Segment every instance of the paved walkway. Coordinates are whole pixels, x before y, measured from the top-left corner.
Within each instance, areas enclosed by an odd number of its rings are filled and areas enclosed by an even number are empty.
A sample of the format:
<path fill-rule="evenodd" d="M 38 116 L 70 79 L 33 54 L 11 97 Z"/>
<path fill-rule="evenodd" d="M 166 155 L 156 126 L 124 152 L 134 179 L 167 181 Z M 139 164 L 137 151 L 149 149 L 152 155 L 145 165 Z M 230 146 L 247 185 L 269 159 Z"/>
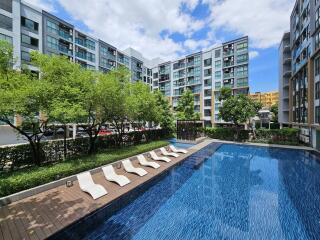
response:
<path fill-rule="evenodd" d="M 190 148 L 187 154 L 181 154 L 178 158 L 172 159 L 171 163 L 167 163 L 156 161 L 162 166 L 158 169 L 143 167 L 149 173 L 142 177 L 127 173 L 122 169 L 115 169 L 118 174 L 126 175 L 132 182 L 124 187 L 119 187 L 117 184 L 107 181 L 101 171 L 93 175 L 94 182 L 102 185 L 107 189 L 108 194 L 94 201 L 88 194 L 81 191 L 76 180 L 73 186 L 69 188 L 63 185 L 21 200 L 0 208 L 0 239 L 10 240 L 13 239 L 44 239 L 64 228 L 70 224 L 94 211 L 156 176 L 180 162 L 190 155 L 212 142 L 210 139 L 205 141 Z M 135 158 L 131 158 L 134 166 L 141 167 Z"/>

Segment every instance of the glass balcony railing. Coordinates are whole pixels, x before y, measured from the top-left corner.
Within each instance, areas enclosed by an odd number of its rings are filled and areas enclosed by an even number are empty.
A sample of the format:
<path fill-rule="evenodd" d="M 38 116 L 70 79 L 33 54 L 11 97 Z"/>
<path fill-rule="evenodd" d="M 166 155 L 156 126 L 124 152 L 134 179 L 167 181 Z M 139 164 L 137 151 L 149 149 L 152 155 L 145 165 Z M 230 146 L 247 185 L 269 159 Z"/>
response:
<path fill-rule="evenodd" d="M 224 62 L 223 66 L 225 67 L 229 67 L 234 65 L 234 62 Z"/>
<path fill-rule="evenodd" d="M 72 55 L 73 53 L 73 51 L 71 50 L 69 50 L 69 48 L 65 46 L 61 45 L 59 45 L 59 51 L 60 51 L 69 55 Z"/>
<path fill-rule="evenodd" d="M 223 54 L 225 56 L 233 55 L 234 54 L 234 50 L 226 50 L 228 51 L 224 51 Z"/>
<path fill-rule="evenodd" d="M 233 78 L 234 77 L 234 73 L 225 73 L 223 74 L 224 78 Z"/>
<path fill-rule="evenodd" d="M 67 32 L 63 30 L 59 30 L 59 36 L 69 41 L 72 41 L 72 36 Z"/>

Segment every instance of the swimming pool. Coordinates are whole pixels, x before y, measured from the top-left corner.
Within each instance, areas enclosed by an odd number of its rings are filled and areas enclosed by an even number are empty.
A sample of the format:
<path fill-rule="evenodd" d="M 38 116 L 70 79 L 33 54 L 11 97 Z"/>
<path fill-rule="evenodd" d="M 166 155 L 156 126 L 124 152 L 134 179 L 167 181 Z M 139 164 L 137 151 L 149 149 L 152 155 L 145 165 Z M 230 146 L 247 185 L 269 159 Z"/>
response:
<path fill-rule="evenodd" d="M 170 139 L 169 142 L 173 145 L 178 148 L 182 148 L 187 149 L 195 145 L 195 144 L 186 143 L 176 142 L 178 141 L 174 138 L 175 139 Z"/>
<path fill-rule="evenodd" d="M 134 196 L 127 198 L 127 203 L 117 210 L 109 211 L 111 215 L 100 222 L 92 221 L 96 224 L 86 224 L 87 227 L 81 238 L 86 239 L 231 239 L 320 239 L 320 166 L 316 156 L 307 151 L 236 145 L 223 144 L 213 155 L 211 151 L 213 145 L 208 146 L 189 157 L 181 164 L 173 168 L 145 190 Z M 70 234 L 79 234 L 81 224 L 68 230 Z M 118 203 L 123 205 L 123 200 Z"/>

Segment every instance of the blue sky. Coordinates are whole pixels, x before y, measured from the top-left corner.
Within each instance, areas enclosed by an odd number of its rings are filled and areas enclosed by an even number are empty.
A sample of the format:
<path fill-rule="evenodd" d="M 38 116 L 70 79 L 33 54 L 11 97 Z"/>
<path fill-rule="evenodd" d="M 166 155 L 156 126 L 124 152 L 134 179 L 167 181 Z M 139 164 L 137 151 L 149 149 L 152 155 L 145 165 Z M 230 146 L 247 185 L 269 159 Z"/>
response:
<path fill-rule="evenodd" d="M 94 0 L 26 0 L 29 2 L 44 9 L 73 24 L 81 30 L 106 41 L 121 49 L 132 47 L 143 53 L 145 57 L 150 58 L 160 57 L 166 60 L 174 59 L 182 55 L 197 51 L 208 49 L 225 41 L 244 36 L 249 36 L 250 57 L 249 82 L 251 92 L 278 90 L 278 45 L 283 34 L 289 27 L 289 17 L 295 0 L 261 0 L 257 1 L 247 0 L 137 0 Z"/>

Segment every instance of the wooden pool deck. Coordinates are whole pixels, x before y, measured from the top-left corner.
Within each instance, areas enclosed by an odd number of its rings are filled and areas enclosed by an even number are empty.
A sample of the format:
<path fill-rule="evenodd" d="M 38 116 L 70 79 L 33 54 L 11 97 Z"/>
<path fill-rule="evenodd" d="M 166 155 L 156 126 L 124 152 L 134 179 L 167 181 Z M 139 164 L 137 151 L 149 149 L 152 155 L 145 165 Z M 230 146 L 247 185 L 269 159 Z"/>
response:
<path fill-rule="evenodd" d="M 211 140 L 206 140 L 189 149 L 188 154 L 182 154 L 177 158 L 171 157 L 172 161 L 168 163 L 157 161 L 161 166 L 159 169 L 155 169 L 147 167 L 142 167 L 149 173 L 142 177 L 132 174 L 126 173 L 123 168 L 119 169 L 115 168 L 117 173 L 125 175 L 131 180 L 131 183 L 123 187 L 121 187 L 114 183 L 107 181 L 101 171 L 92 175 L 94 182 L 103 185 L 108 192 L 108 194 L 94 201 L 91 196 L 81 191 L 76 180 L 73 186 L 68 188 L 64 185 L 54 188 L 7 205 L 0 208 L 0 239 L 8 240 L 15 239 L 30 239 L 34 240 L 45 239 L 62 229 L 105 205 L 125 194 L 129 192 L 133 189 L 151 179 L 182 161 L 190 155 L 211 143 Z M 137 162 L 136 158 L 132 157 L 133 165 L 137 167 L 141 167 Z"/>

